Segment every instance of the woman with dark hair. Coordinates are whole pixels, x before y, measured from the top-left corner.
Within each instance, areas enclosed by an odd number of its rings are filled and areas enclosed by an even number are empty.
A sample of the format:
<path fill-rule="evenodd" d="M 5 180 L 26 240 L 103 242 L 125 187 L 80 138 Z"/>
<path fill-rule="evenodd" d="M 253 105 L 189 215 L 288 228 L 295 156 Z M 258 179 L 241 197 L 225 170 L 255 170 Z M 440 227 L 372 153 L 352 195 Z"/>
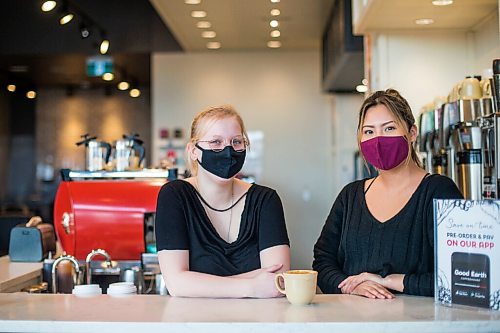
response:
<path fill-rule="evenodd" d="M 376 177 L 353 182 L 345 186 L 335 201 L 318 240 L 314 247 L 314 257 L 313 268 L 318 271 L 318 284 L 323 293 L 340 293 L 360 295 L 371 298 L 394 298 L 393 292 L 417 295 L 432 296 L 434 287 L 434 242 L 433 199 L 447 199 L 462 198 L 462 194 L 449 178 L 439 175 L 430 175 L 423 169 L 413 146 L 417 137 L 415 120 L 408 102 L 394 89 L 375 92 L 365 100 L 360 110 L 357 135 L 359 148 L 364 158 L 379 171 Z"/>

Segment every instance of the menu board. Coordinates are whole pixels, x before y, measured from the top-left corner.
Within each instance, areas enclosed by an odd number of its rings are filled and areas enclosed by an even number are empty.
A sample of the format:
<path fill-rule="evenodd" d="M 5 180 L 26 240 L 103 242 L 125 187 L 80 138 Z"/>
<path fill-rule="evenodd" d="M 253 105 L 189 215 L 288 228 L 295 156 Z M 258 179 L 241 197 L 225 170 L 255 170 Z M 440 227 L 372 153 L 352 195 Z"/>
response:
<path fill-rule="evenodd" d="M 500 201 L 496 200 L 473 201 L 469 200 L 434 200 L 435 246 L 435 300 L 440 303 L 449 305 L 458 304 L 499 310 L 500 302 Z"/>

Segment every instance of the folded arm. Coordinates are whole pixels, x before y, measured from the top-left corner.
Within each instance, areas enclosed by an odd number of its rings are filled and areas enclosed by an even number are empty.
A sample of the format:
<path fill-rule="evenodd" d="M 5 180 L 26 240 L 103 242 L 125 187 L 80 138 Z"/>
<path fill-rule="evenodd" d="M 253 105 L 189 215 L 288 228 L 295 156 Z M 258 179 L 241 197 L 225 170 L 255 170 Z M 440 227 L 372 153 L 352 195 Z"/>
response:
<path fill-rule="evenodd" d="M 237 275 L 225 277 L 203 273 L 195 272 L 189 270 L 189 250 L 164 250 L 159 252 L 158 255 L 160 266 L 167 288 L 172 296 L 193 297 L 206 297 L 239 298 L 247 297 L 264 298 L 279 297 L 280 293 L 276 289 L 274 283 L 275 272 L 289 269 L 290 264 L 289 247 L 286 245 L 281 245 L 263 250 L 260 254 L 262 268 L 252 271 Z"/>

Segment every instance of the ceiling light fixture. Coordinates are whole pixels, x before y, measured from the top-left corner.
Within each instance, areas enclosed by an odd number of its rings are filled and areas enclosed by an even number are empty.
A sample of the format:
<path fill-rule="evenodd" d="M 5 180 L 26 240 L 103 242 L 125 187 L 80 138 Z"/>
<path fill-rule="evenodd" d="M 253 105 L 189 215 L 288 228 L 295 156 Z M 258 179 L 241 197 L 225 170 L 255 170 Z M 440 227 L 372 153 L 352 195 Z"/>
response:
<path fill-rule="evenodd" d="M 68 23 L 73 19 L 74 16 L 75 15 L 69 12 L 64 12 L 62 16 L 60 17 L 59 22 L 62 25 L 64 25 Z"/>
<path fill-rule="evenodd" d="M 104 55 L 105 54 L 108 52 L 110 44 L 109 40 L 106 38 L 106 34 L 103 32 L 101 32 L 101 37 L 102 39 L 99 48 L 100 53 Z"/>
<path fill-rule="evenodd" d="M 365 77 L 363 80 L 362 78 L 362 84 L 364 85 L 368 85 L 368 81 Z"/>
<path fill-rule="evenodd" d="M 12 84 L 8 84 L 7 86 L 7 90 L 10 92 L 15 92 L 16 90 L 16 85 Z"/>
<path fill-rule="evenodd" d="M 26 97 L 29 99 L 33 99 L 36 98 L 36 92 L 32 90 L 30 90 L 26 93 Z"/>
<path fill-rule="evenodd" d="M 272 4 L 273 3 L 278 3 L 281 1 L 279 0 L 270 0 Z"/>
<path fill-rule="evenodd" d="M 281 34 L 279 30 L 274 30 L 270 32 L 270 36 L 274 38 L 276 38 L 280 37 Z"/>
<path fill-rule="evenodd" d="M 202 37 L 205 38 L 215 38 L 216 36 L 216 32 L 214 31 L 203 31 L 201 34 Z"/>
<path fill-rule="evenodd" d="M 280 48 L 281 46 L 281 42 L 279 41 L 268 41 L 267 44 L 268 47 L 271 48 Z"/>
<path fill-rule="evenodd" d="M 112 81 L 114 78 L 114 74 L 109 72 L 102 74 L 102 79 L 105 81 Z"/>
<path fill-rule="evenodd" d="M 209 28 L 213 25 L 209 22 L 207 21 L 198 21 L 196 24 L 197 28 L 202 28 L 200 29 Z"/>
<path fill-rule="evenodd" d="M 280 11 L 279 9 L 272 9 L 270 12 L 271 15 L 274 16 L 279 16 L 281 12 Z"/>
<path fill-rule="evenodd" d="M 122 81 L 118 83 L 117 88 L 122 91 L 128 90 L 130 86 L 129 82 L 125 81 L 127 80 L 122 80 Z"/>
<path fill-rule="evenodd" d="M 190 5 L 196 5 L 201 3 L 201 0 L 184 0 L 184 3 Z"/>
<path fill-rule="evenodd" d="M 364 93 L 368 91 L 368 86 L 367 86 L 363 84 L 359 85 L 356 86 L 356 91 L 360 93 Z"/>
<path fill-rule="evenodd" d="M 41 10 L 44 12 L 48 12 L 52 10 L 56 7 L 57 3 L 56 1 L 44 1 L 41 6 Z"/>
<path fill-rule="evenodd" d="M 81 22 L 80 24 L 79 31 L 80 29 L 80 34 L 82 38 L 83 39 L 84 39 L 90 36 L 90 31 L 86 24 L 83 22 Z"/>
<path fill-rule="evenodd" d="M 195 18 L 203 18 L 207 16 L 207 13 L 204 11 L 192 11 L 191 14 L 192 17 Z"/>
<path fill-rule="evenodd" d="M 279 22 L 276 20 L 271 20 L 269 24 L 270 24 L 271 27 L 275 28 L 279 26 Z"/>
<path fill-rule="evenodd" d="M 429 25 L 434 23 L 434 20 L 430 18 L 421 18 L 423 19 L 419 19 L 415 20 L 415 23 L 418 25 Z"/>
<path fill-rule="evenodd" d="M 206 46 L 207 46 L 208 49 L 217 49 L 221 48 L 221 43 L 219 42 L 208 42 Z"/>
<path fill-rule="evenodd" d="M 139 89 L 138 88 L 134 88 L 129 91 L 129 95 L 133 98 L 135 98 L 139 97 L 141 93 Z"/>
<path fill-rule="evenodd" d="M 454 1 L 452 0 L 433 0 L 432 3 L 433 5 L 438 6 L 445 6 L 453 4 Z"/>

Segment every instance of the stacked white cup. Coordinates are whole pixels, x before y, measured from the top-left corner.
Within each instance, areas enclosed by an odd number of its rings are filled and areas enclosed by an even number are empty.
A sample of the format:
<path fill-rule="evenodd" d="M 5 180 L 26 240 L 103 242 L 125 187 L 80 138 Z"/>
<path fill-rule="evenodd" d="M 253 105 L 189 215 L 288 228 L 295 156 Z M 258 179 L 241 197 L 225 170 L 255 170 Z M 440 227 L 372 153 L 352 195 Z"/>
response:
<path fill-rule="evenodd" d="M 110 295 L 117 296 L 128 295 L 137 294 L 137 287 L 131 282 L 116 282 L 118 283 L 114 283 L 110 284 L 107 290 L 107 294 Z"/>
<path fill-rule="evenodd" d="M 98 295 L 102 294 L 102 290 L 99 286 L 98 284 L 89 284 L 87 285 L 75 285 L 73 291 L 72 289 L 72 294 L 73 294 L 77 296 L 91 296 Z"/>

